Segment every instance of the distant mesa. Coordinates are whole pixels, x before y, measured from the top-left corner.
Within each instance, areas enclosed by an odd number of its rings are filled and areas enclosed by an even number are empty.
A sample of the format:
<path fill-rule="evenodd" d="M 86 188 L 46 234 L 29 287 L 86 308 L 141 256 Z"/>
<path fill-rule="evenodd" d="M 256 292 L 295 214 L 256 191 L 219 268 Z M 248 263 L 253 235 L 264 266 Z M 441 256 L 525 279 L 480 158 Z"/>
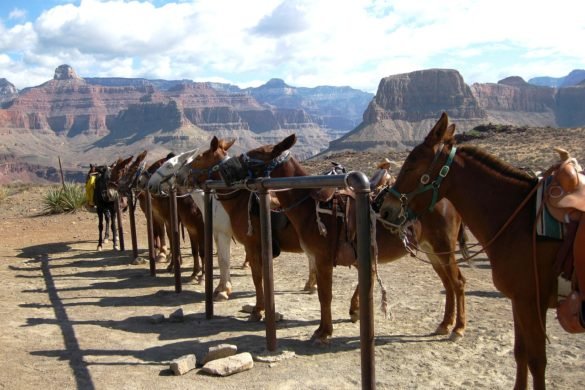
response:
<path fill-rule="evenodd" d="M 55 71 L 53 79 L 56 80 L 60 80 L 81 79 L 77 75 L 73 68 L 70 66 L 65 64 L 57 67 Z"/>
<path fill-rule="evenodd" d="M 320 153 L 343 151 L 406 149 L 420 142 L 443 111 L 447 112 L 461 133 L 487 123 L 519 126 L 554 127 L 576 127 L 585 126 L 585 71 L 575 70 L 558 82 L 560 86 L 546 86 L 514 76 L 505 78 L 496 83 L 475 83 L 469 86 L 455 69 L 429 69 L 387 76 L 381 79 L 375 95 L 349 87 L 320 86 L 312 88 L 290 86 L 282 79 L 274 78 L 259 87 L 241 89 L 235 85 L 187 80 L 153 80 L 141 78 L 81 78 L 70 65 L 64 64 L 56 68 L 53 79 L 38 86 L 18 90 L 7 79 L 0 79 L 0 161 L 8 161 L 0 173 L 0 183 L 25 172 L 53 179 L 55 162 L 60 156 L 66 170 L 81 172 L 89 162 L 104 163 L 147 149 L 151 158 L 162 157 L 169 152 L 208 147 L 210 137 L 238 138 L 232 152 L 237 153 L 263 144 L 274 143 L 294 132 L 299 140 L 293 151 L 301 159 Z"/>

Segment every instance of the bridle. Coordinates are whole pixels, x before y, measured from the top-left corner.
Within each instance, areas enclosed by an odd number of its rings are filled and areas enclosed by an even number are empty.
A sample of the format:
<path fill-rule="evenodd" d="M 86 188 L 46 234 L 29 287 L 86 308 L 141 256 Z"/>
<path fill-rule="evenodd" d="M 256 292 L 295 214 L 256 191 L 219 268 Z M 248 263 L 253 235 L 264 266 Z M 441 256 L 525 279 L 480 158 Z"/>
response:
<path fill-rule="evenodd" d="M 187 185 L 193 184 L 193 185 L 198 187 L 200 186 L 200 182 L 197 178 L 204 176 L 209 180 L 213 174 L 219 171 L 221 164 L 232 158 L 228 155 L 225 155 L 220 161 L 209 167 L 203 168 L 196 168 L 190 167 L 189 172 L 184 184 Z"/>
<path fill-rule="evenodd" d="M 425 173 L 420 177 L 418 187 L 413 191 L 406 193 L 402 193 L 395 189 L 395 185 L 382 191 L 386 191 L 400 200 L 401 210 L 398 216 L 400 218 L 399 225 L 402 225 L 419 217 L 408 205 L 414 197 L 428 191 L 433 191 L 430 205 L 423 211 L 426 212 L 432 211 L 439 199 L 439 189 L 444 179 L 449 172 L 456 153 L 457 147 L 453 145 L 447 159 L 439 171 L 436 177 L 431 182 L 431 174 L 434 169 L 446 144 L 441 144 L 437 151 L 431 164 Z"/>

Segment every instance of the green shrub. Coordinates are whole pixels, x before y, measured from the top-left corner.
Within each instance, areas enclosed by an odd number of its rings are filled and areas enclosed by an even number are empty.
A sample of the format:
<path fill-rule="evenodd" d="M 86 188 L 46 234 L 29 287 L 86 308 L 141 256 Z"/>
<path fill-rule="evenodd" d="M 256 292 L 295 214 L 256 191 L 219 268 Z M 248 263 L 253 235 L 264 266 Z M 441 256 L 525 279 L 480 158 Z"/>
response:
<path fill-rule="evenodd" d="M 78 184 L 70 183 L 65 183 L 65 186 L 56 186 L 49 189 L 43 200 L 44 208 L 45 213 L 50 214 L 68 213 L 77 211 L 83 207 L 86 200 L 85 197 L 85 191 L 84 187 Z"/>

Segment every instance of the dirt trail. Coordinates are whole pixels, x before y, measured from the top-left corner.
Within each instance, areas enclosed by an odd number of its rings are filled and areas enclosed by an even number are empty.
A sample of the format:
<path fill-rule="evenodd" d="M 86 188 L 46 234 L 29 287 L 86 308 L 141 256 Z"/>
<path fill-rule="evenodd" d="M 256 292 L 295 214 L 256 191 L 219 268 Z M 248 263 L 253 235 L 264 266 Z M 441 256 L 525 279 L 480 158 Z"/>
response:
<path fill-rule="evenodd" d="M 149 275 L 148 265 L 130 265 L 129 253 L 114 252 L 109 245 L 103 252 L 96 252 L 97 216 L 85 212 L 71 215 L 38 216 L 42 189 L 34 188 L 4 200 L 0 208 L 0 322 L 3 331 L 0 336 L 0 388 L 5 389 L 181 389 L 190 388 L 287 389 L 360 388 L 359 324 L 350 323 L 348 314 L 349 300 L 357 281 L 356 269 L 335 268 L 333 308 L 334 334 L 330 347 L 315 347 L 308 341 L 319 320 L 318 297 L 301 291 L 307 275 L 307 262 L 303 255 L 284 254 L 274 262 L 276 309 L 285 316 L 277 331 L 279 349 L 295 352 L 295 357 L 273 364 L 256 362 L 252 370 L 225 378 L 210 377 L 196 370 L 180 377 L 172 376 L 168 368 L 169 360 L 194 352 L 200 361 L 209 346 L 224 343 L 235 343 L 240 350 L 262 355 L 266 347 L 264 323 L 249 322 L 241 306 L 254 303 L 253 286 L 249 270 L 242 270 L 243 249 L 240 245 L 233 248 L 232 275 L 235 291 L 230 301 L 215 304 L 215 319 L 205 320 L 204 286 L 186 282 L 191 264 L 186 243 L 181 250 L 185 258 L 183 293 L 175 294 L 172 274 L 161 273 L 155 279 Z M 463 264 L 462 270 L 467 280 L 467 333 L 457 344 L 431 334 L 442 317 L 444 294 L 441 283 L 429 265 L 411 258 L 405 258 L 381 267 L 381 275 L 388 288 L 392 318 L 384 319 L 376 309 L 376 381 L 379 389 L 512 389 L 515 372 L 512 323 L 510 302 L 493 288 L 488 261 L 480 257 L 473 268 Z M 547 328 L 551 343 L 547 345 L 548 356 L 547 383 L 550 389 L 585 389 L 585 337 L 566 334 L 556 322 L 553 311 L 548 311 Z M 152 324 L 149 317 L 159 313 L 167 316 L 181 306 L 186 314 L 185 322 Z M 146 248 L 143 217 L 139 215 L 139 248 Z M 128 220 L 125 216 L 126 246 L 130 247 Z M 376 286 L 374 304 L 379 305 L 379 290 Z"/>

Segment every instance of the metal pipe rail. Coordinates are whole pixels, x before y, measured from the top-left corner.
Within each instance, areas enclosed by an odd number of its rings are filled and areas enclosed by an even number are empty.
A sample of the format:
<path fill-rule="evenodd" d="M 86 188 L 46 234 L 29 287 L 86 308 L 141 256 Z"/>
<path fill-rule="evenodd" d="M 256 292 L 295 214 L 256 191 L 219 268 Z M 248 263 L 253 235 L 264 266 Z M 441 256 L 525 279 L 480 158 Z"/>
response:
<path fill-rule="evenodd" d="M 270 352 L 276 350 L 276 328 L 273 285 L 272 250 L 270 214 L 268 191 L 272 189 L 305 189 L 329 187 L 351 187 L 356 193 L 357 223 L 357 241 L 360 313 L 361 376 L 363 389 L 375 389 L 373 290 L 373 277 L 371 255 L 370 208 L 369 198 L 370 184 L 366 175 L 361 172 L 354 171 L 344 175 L 325 175 L 279 178 L 265 178 L 251 179 L 228 186 L 222 180 L 207 181 L 202 187 L 204 191 L 205 226 L 205 252 L 206 318 L 213 318 L 212 282 L 213 278 L 213 224 L 211 191 L 219 189 L 244 189 L 259 193 L 263 273 L 265 304 L 267 348 Z"/>

